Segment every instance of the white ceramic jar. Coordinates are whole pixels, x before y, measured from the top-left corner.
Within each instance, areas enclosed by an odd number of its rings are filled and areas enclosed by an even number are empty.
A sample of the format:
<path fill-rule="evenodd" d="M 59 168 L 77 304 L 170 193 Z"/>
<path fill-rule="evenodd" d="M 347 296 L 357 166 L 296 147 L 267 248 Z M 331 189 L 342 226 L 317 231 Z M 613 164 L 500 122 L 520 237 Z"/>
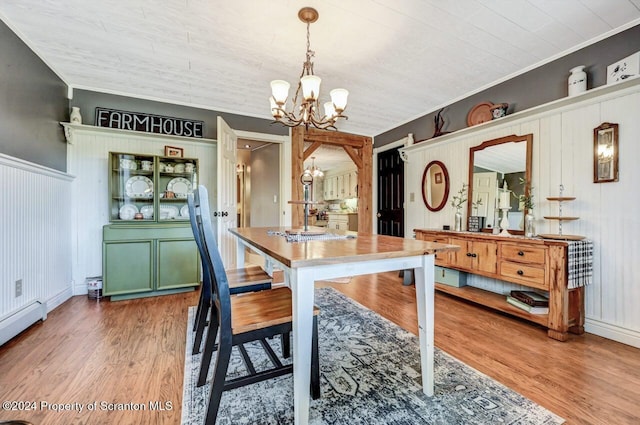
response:
<path fill-rule="evenodd" d="M 81 116 L 79 107 L 72 107 L 72 110 L 70 116 L 70 122 L 73 123 L 78 124 L 82 124 L 82 118 Z"/>
<path fill-rule="evenodd" d="M 585 66 L 578 66 L 570 69 L 570 74 L 568 80 L 568 96 L 573 96 L 585 92 L 587 89 L 587 75 L 584 70 Z"/>

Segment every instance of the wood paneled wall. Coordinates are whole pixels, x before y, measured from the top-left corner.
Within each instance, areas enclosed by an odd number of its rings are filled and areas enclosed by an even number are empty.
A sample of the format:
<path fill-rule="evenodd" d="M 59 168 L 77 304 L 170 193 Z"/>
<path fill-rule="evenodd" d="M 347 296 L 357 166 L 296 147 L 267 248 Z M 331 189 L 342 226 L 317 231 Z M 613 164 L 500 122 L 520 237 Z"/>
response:
<path fill-rule="evenodd" d="M 536 229 L 538 233 L 558 233 L 558 222 L 542 219 L 546 215 L 557 215 L 559 203 L 546 200 L 547 196 L 559 196 L 559 184 L 564 184 L 564 196 L 576 196 L 576 201 L 563 203 L 563 215 L 581 217 L 576 222 L 563 222 L 563 233 L 583 235 L 594 241 L 595 255 L 593 284 L 586 288 L 586 331 L 635 346 L 640 348 L 640 310 L 636 305 L 640 295 L 640 264 L 637 260 L 640 255 L 640 198 L 636 195 L 640 181 L 640 122 L 638 115 L 640 100 L 640 81 L 637 80 L 617 90 L 608 89 L 585 95 L 570 102 L 566 101 L 540 108 L 539 112 L 522 114 L 521 118 L 507 117 L 502 124 L 495 122 L 443 138 L 418 144 L 409 150 L 406 166 L 406 234 L 411 235 L 414 228 L 442 228 L 446 223 L 453 226 L 454 210 L 449 206 L 438 212 L 429 212 L 423 204 L 421 194 L 421 177 L 427 162 L 440 159 L 447 166 L 451 180 L 450 198 L 467 182 L 468 170 L 469 148 L 488 140 L 508 135 L 534 133 L 532 182 L 535 203 Z M 593 184 L 593 129 L 604 122 L 618 123 L 620 131 L 620 182 Z M 505 294 L 512 288 L 502 282 L 473 276 L 469 281 L 473 285 Z"/>
<path fill-rule="evenodd" d="M 3 199 L 0 203 L 0 322 L 4 319 L 36 300 L 47 302 L 49 311 L 72 296 L 70 259 L 71 255 L 71 176 L 61 172 L 12 157 L 0 154 L 0 177 Z M 22 279 L 22 295 L 16 297 L 14 281 Z"/>

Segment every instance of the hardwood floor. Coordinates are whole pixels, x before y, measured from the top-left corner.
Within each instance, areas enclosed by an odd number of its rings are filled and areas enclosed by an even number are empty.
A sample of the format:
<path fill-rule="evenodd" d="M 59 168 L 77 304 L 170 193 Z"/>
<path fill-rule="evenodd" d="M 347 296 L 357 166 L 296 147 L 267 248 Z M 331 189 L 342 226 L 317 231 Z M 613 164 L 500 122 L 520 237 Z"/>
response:
<path fill-rule="evenodd" d="M 54 424 L 180 424 L 187 308 L 197 303 L 197 292 L 118 302 L 95 302 L 83 297 L 74 297 L 51 313 L 45 322 L 34 326 L 0 348 L 0 400 L 35 403 L 29 411 L 0 411 L 0 419 L 25 419 L 39 425 Z M 543 328 L 437 293 L 435 334 L 436 346 L 485 374 L 492 377 L 566 419 L 568 424 L 640 424 L 640 350 L 592 335 L 573 336 L 565 343 L 548 339 Z M 413 333 L 417 331 L 414 286 L 404 287 L 395 273 L 354 277 L 350 283 L 318 283 L 318 286 L 332 286 Z M 71 409 L 71 411 L 55 411 L 54 407 Z M 72 410 L 81 405 L 82 411 Z"/>

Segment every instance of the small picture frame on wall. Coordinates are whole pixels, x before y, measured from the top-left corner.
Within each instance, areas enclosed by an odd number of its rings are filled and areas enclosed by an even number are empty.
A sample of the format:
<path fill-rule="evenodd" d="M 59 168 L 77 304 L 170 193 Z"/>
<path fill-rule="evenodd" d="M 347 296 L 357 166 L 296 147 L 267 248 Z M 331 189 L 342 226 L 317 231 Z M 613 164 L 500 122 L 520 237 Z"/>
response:
<path fill-rule="evenodd" d="M 442 175 L 442 173 L 435 173 L 434 177 L 435 179 L 435 183 L 437 184 L 441 184 L 443 180 Z"/>
<path fill-rule="evenodd" d="M 182 148 L 170 146 L 165 146 L 164 149 L 164 155 L 168 157 L 172 157 L 181 158 L 183 157 L 184 149 Z"/>
<path fill-rule="evenodd" d="M 619 156 L 618 151 L 618 124 L 612 123 L 604 123 L 594 129 L 594 183 L 614 182 L 618 181 L 618 160 Z"/>

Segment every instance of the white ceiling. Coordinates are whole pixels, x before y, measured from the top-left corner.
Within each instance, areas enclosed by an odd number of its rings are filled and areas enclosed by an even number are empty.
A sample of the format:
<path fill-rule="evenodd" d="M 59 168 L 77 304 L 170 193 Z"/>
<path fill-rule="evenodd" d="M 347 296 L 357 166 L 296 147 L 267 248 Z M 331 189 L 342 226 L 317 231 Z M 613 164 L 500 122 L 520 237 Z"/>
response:
<path fill-rule="evenodd" d="M 287 79 L 294 87 L 304 59 L 306 26 L 296 18 L 301 6 L 315 6 L 321 18 L 311 26 L 311 48 L 316 52 L 315 73 L 323 78 L 321 93 L 326 98 L 329 89 L 342 86 L 350 91 L 347 120 L 338 125 L 342 131 L 373 136 L 447 104 L 453 100 L 519 72 L 640 19 L 640 0 L 274 0 L 155 0 L 1 0 L 0 17 L 72 87 L 116 93 L 184 104 L 269 119 L 270 79 Z"/>

